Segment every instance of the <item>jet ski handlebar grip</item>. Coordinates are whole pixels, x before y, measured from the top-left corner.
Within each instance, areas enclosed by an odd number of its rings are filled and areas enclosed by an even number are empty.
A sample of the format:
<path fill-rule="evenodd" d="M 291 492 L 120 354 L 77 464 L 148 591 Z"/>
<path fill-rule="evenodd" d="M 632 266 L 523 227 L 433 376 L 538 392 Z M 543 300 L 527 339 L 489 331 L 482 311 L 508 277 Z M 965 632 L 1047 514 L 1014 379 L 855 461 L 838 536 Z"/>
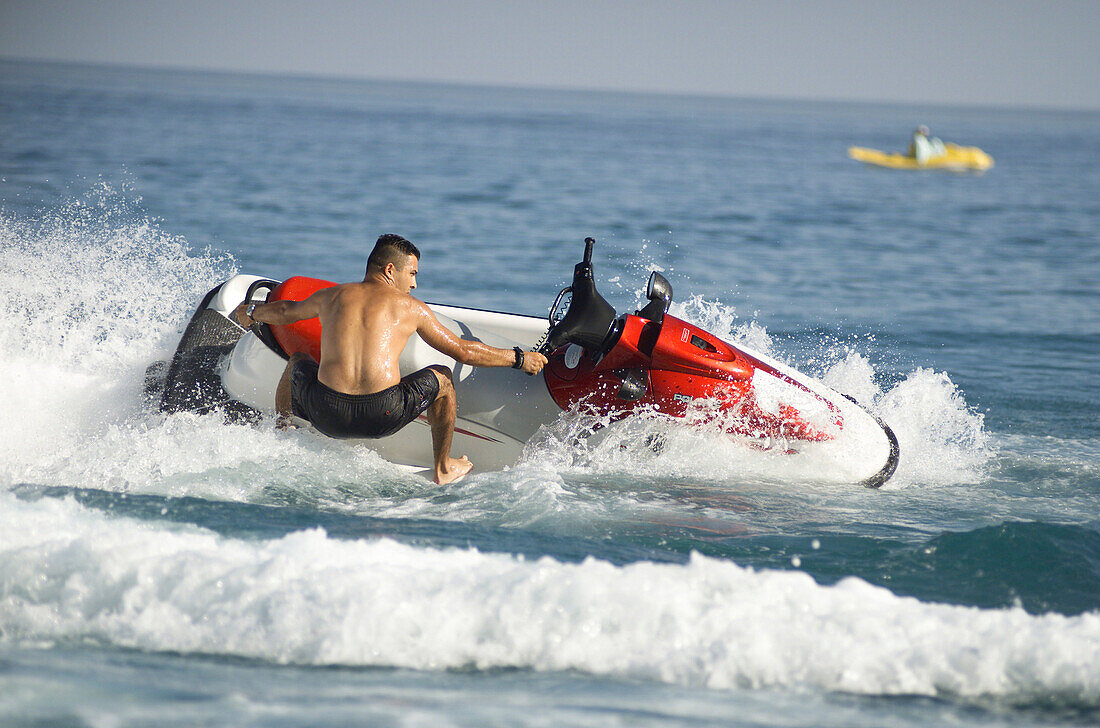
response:
<path fill-rule="evenodd" d="M 584 264 L 590 264 L 591 262 L 592 253 L 595 242 L 594 238 L 590 237 L 585 237 L 585 250 L 583 260 Z"/>
<path fill-rule="evenodd" d="M 244 303 L 261 303 L 266 301 L 272 291 L 279 285 L 278 281 L 267 279 L 261 279 L 253 282 L 248 288 L 245 296 Z M 253 319 L 249 329 L 262 341 L 278 354 L 282 351 L 268 325 Z M 269 294 L 262 299 L 255 299 L 254 296 L 258 290 L 267 288 Z M 285 358 L 286 354 L 280 354 Z"/>
<path fill-rule="evenodd" d="M 247 289 L 244 302 L 251 302 L 256 299 L 252 298 L 258 289 L 266 288 L 270 292 L 274 290 L 279 284 L 277 281 L 266 279 L 261 279 L 253 282 Z M 258 301 L 259 303 L 266 299 L 266 295 L 265 298 Z"/>

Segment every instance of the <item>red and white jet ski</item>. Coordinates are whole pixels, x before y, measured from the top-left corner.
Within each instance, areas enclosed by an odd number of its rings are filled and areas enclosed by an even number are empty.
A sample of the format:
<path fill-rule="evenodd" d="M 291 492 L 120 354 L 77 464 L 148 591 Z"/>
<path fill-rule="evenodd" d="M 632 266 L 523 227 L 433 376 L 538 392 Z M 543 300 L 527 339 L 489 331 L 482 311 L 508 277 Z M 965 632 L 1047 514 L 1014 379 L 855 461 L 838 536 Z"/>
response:
<path fill-rule="evenodd" d="M 895 472 L 900 452 L 891 428 L 852 399 L 783 364 L 667 314 L 672 298 L 671 285 L 654 271 L 647 285 L 648 304 L 637 312 L 618 315 L 594 287 L 591 258 L 594 241 L 588 237 L 583 261 L 576 265 L 572 284 L 559 294 L 547 320 L 536 317 L 429 303 L 441 323 L 460 336 L 503 348 L 520 347 L 542 351 L 550 359 L 541 376 L 529 377 L 507 368 L 477 368 L 455 362 L 413 335 L 398 361 L 402 376 L 434 363 L 452 367 L 459 409 L 452 452 L 467 454 L 480 470 L 497 469 L 513 464 L 532 435 L 570 408 L 588 407 L 612 422 L 644 409 L 693 422 L 709 415 L 736 443 L 804 458 L 828 448 L 839 454 L 852 480 L 876 488 Z M 146 389 L 164 411 L 218 411 L 232 417 L 257 418 L 261 412 L 274 412 L 274 393 L 289 355 L 300 350 L 320 359 L 320 324 L 316 318 L 287 326 L 256 325 L 248 332 L 229 318 L 241 300 L 301 300 L 332 282 L 298 276 L 280 282 L 239 274 L 207 293 L 184 333 L 173 359 L 150 366 Z M 390 461 L 423 469 L 432 466 L 431 436 L 423 418 L 389 437 L 364 441 Z"/>

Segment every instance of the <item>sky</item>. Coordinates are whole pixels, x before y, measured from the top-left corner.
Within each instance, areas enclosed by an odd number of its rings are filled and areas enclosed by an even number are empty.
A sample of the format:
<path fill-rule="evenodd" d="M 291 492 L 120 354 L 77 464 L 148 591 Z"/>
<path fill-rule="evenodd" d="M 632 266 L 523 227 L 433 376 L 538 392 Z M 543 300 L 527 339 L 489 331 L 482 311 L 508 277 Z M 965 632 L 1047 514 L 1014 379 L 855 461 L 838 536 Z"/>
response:
<path fill-rule="evenodd" d="M 0 58 L 48 60 L 216 70 L 471 83 L 510 86 L 617 90 L 710 95 L 976 105 L 1100 109 L 1100 0 L 923 0 L 914 3 L 889 0 L 631 0 L 436 0 L 0 0 Z"/>

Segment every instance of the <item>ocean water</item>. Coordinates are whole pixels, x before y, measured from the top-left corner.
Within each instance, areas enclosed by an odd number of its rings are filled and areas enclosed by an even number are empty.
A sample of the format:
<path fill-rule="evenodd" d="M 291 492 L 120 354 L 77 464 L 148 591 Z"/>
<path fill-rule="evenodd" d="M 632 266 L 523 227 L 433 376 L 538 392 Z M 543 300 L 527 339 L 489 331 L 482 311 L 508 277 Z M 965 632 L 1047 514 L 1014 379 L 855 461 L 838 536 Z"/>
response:
<path fill-rule="evenodd" d="M 0 62 L 0 527 L 0 724 L 21 726 L 373 725 L 536 726 L 1017 726 L 1100 723 L 1100 114 L 987 108 L 936 108 L 497 89 Z M 619 311 L 638 306 L 649 270 L 662 270 L 675 287 L 676 314 L 776 356 L 865 401 L 899 436 L 902 461 L 881 491 L 830 481 L 768 454 L 743 451 L 713 434 L 640 418 L 600 447 L 571 444 L 569 415 L 534 439 L 516 465 L 441 488 L 404 473 L 364 447 L 189 414 L 163 415 L 142 400 L 144 368 L 170 355 L 201 294 L 234 272 L 356 280 L 375 237 L 403 233 L 422 248 L 419 295 L 426 300 L 542 315 L 570 276 L 586 235 L 595 236 L 597 285 Z M 865 167 L 846 158 L 849 144 L 898 150 L 919 122 L 947 140 L 983 147 L 997 162 L 987 174 L 907 173 Z M 631 445 L 658 431 L 674 445 L 657 455 Z"/>

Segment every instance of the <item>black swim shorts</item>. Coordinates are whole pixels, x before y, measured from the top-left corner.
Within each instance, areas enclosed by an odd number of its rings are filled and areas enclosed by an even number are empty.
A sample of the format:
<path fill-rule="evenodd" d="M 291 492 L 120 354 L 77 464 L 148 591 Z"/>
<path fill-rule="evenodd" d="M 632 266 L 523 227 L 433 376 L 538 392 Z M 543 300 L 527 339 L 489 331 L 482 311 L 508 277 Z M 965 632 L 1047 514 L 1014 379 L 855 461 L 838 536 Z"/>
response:
<path fill-rule="evenodd" d="M 379 438 L 393 434 L 419 416 L 439 395 L 439 382 L 436 374 L 429 368 L 422 369 L 405 377 L 397 384 L 380 392 L 362 395 L 351 395 L 335 391 L 317 380 L 318 364 L 309 360 L 302 360 L 295 365 L 291 373 L 292 414 L 310 421 L 317 430 L 333 438 Z"/>

